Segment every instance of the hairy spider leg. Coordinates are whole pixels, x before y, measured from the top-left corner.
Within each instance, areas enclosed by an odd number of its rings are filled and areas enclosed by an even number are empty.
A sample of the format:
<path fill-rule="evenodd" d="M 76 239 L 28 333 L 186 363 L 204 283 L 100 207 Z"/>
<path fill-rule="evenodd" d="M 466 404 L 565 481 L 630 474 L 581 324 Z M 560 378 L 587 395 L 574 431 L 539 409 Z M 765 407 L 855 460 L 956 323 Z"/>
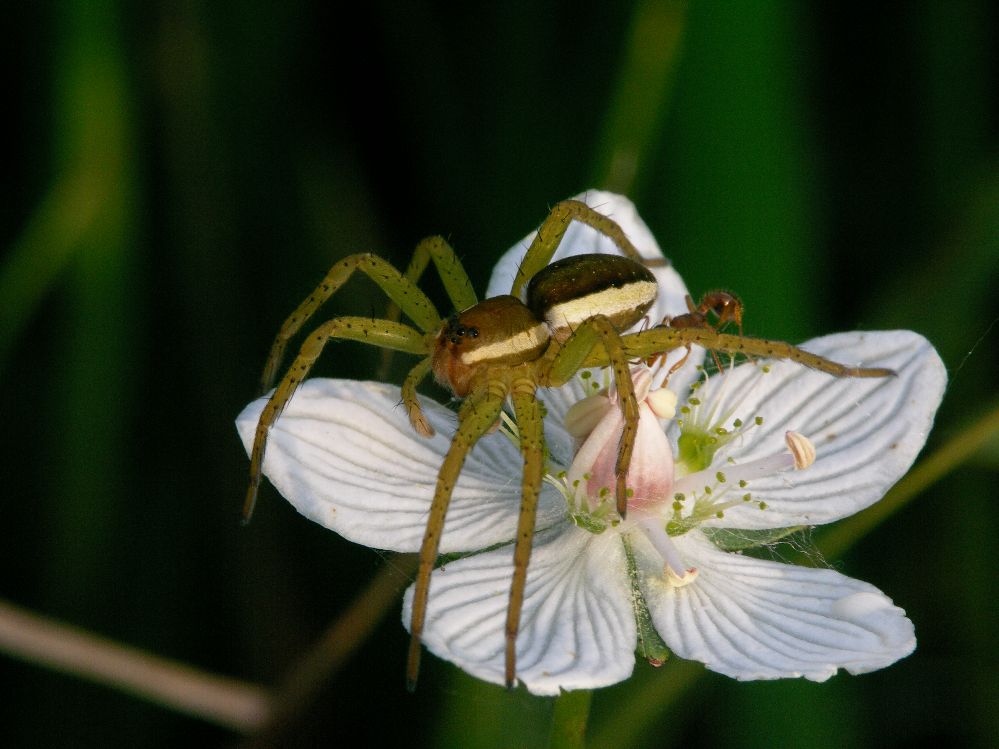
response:
<path fill-rule="evenodd" d="M 690 344 L 700 345 L 710 350 L 767 358 L 791 360 L 809 368 L 838 377 L 872 378 L 894 376 L 896 372 L 887 368 L 849 367 L 784 342 L 722 333 L 710 327 L 680 328 L 659 327 L 622 336 L 621 341 L 627 357 L 644 359 Z M 581 363 L 581 367 L 593 367 L 606 366 L 614 359 L 607 352 L 596 349 Z"/>
<path fill-rule="evenodd" d="M 403 275 L 389 263 L 371 252 L 349 256 L 336 263 L 316 288 L 284 322 L 271 348 L 261 380 L 261 393 L 269 390 L 278 371 L 287 343 L 325 302 L 357 271 L 367 274 L 385 293 L 394 305 L 411 319 L 423 333 L 393 320 L 347 317 L 334 319 L 320 327 L 303 346 L 298 358 L 262 412 L 251 456 L 250 479 L 242 514 L 244 524 L 252 517 L 260 481 L 267 431 L 277 418 L 311 367 L 326 341 L 333 337 L 365 341 L 387 349 L 427 355 L 433 348 L 428 336 L 440 328 L 441 319 L 434 305 L 413 280 Z M 458 258 L 444 240 L 438 237 L 424 240 L 417 246 L 416 256 L 434 259 L 452 303 L 459 308 L 475 303 L 475 294 Z M 407 376 L 402 395 L 411 424 L 418 433 L 428 435 L 433 433 L 416 396 L 415 388 L 431 368 L 428 356 L 416 365 Z M 422 259 L 414 271 L 412 262 L 409 271 L 418 277 L 429 261 Z"/>
<path fill-rule="evenodd" d="M 287 343 L 311 317 L 323 303 L 327 300 L 357 271 L 365 273 L 387 294 L 424 333 L 438 330 L 441 319 L 431 300 L 411 281 L 400 274 L 398 270 L 385 260 L 371 253 L 362 253 L 349 256 L 335 263 L 320 284 L 315 289 L 284 322 L 272 345 L 261 379 L 261 394 L 268 392 L 277 374 Z"/>
<path fill-rule="evenodd" d="M 522 483 L 522 498 L 518 520 L 513 560 L 514 566 L 505 630 L 506 645 L 505 660 L 505 681 L 508 688 L 514 687 L 516 673 L 516 640 L 518 635 L 525 590 L 527 573 L 531 554 L 538 499 L 543 476 L 544 439 L 543 434 L 543 419 L 534 381 L 529 378 L 517 378 L 512 384 L 511 393 L 524 463 Z"/>
<path fill-rule="evenodd" d="M 501 381 L 490 381 L 486 388 L 469 396 L 459 409 L 457 428 L 439 471 L 435 490 L 419 555 L 419 564 L 414 589 L 410 629 L 411 635 L 407 661 L 407 688 L 411 691 L 415 690 L 420 664 L 422 634 L 425 623 L 427 600 L 431 575 L 437 556 L 446 514 L 455 485 L 467 455 L 482 435 L 489 431 L 500 415 L 508 390 L 506 383 Z"/>
<path fill-rule="evenodd" d="M 250 463 L 250 479 L 242 513 L 242 522 L 247 523 L 252 516 L 261 477 L 268 432 L 306 376 L 321 353 L 327 342 L 334 339 L 353 340 L 426 356 L 430 345 L 427 333 L 422 333 L 405 324 L 372 318 L 346 316 L 326 321 L 306 338 L 295 360 L 279 383 L 262 412 L 257 425 Z"/>
<path fill-rule="evenodd" d="M 404 380 L 401 389 L 401 398 L 406 409 L 409 420 L 415 431 L 422 436 L 429 437 L 434 435 L 435 431 L 425 416 L 417 396 L 416 388 L 431 370 L 432 357 L 426 357 L 416 364 L 410 371 Z M 392 353 L 394 349 L 382 349 L 387 352 Z"/>
<path fill-rule="evenodd" d="M 665 260 L 655 260 L 643 257 L 634 246 L 621 229 L 613 220 L 578 200 L 567 200 L 556 204 L 539 228 L 537 233 L 521 262 L 510 293 L 519 298 L 526 283 L 548 264 L 559 246 L 570 224 L 574 220 L 584 223 L 610 239 L 624 255 L 646 266 L 668 264 Z"/>
<path fill-rule="evenodd" d="M 476 304 L 478 299 L 470 279 L 454 249 L 441 236 L 433 236 L 423 239 L 418 243 L 408 266 L 403 276 L 414 284 L 418 283 L 428 264 L 432 260 L 443 283 L 446 292 L 456 311 L 460 312 Z M 393 351 L 389 349 L 383 349 L 381 360 L 376 376 L 379 381 L 387 380 Z M 387 308 L 385 318 L 392 321 L 399 321 L 401 309 L 395 302 L 390 301 Z"/>
<path fill-rule="evenodd" d="M 618 514 L 624 519 L 627 512 L 627 496 L 626 480 L 638 430 L 638 407 L 629 365 L 629 358 L 635 358 L 626 352 L 622 344 L 623 338 L 604 315 L 596 315 L 580 324 L 560 347 L 553 345 L 545 355 L 550 358 L 542 382 L 547 387 L 560 387 L 569 381 L 584 364 L 592 358 L 594 350 L 599 350 L 603 355 L 600 366 L 611 366 L 617 391 L 617 397 L 624 421 L 615 468 L 616 480 L 616 506 Z"/>

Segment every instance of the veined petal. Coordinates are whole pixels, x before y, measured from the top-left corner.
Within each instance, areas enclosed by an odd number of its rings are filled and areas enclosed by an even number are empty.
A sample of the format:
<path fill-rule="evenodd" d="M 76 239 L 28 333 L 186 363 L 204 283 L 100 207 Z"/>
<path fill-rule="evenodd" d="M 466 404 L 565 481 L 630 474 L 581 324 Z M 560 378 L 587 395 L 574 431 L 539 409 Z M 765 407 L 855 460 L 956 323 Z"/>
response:
<path fill-rule="evenodd" d="M 632 673 L 637 636 L 623 546 L 618 533 L 591 534 L 564 522 L 536 534 L 528 574 L 517 649 L 517 677 L 533 694 L 554 695 L 561 689 L 587 689 L 610 685 L 626 678 Z M 504 684 L 505 642 L 504 633 L 512 574 L 512 544 L 448 564 L 432 574 L 423 640 L 429 650 L 482 680 Z M 403 622 L 409 628 L 413 590 L 412 585 L 404 595 Z"/>
<path fill-rule="evenodd" d="M 706 521 L 712 526 L 755 529 L 826 523 L 851 515 L 877 501 L 907 471 L 925 442 L 946 386 L 946 371 L 935 350 L 924 337 L 909 331 L 841 333 L 811 340 L 801 347 L 846 365 L 892 368 L 898 376 L 879 378 L 835 378 L 788 361 L 746 363 L 713 378 L 698 392 L 700 414 L 727 415 L 724 426 L 729 427 L 735 417 L 750 425 L 758 415 L 764 424 L 750 427 L 718 451 L 710 467 L 725 471 L 733 462 L 740 464 L 788 451 L 784 436 L 789 429 L 802 434 L 813 443 L 818 455 L 813 465 L 801 471 L 791 471 L 752 480 L 744 490 L 755 500 L 725 510 L 723 518 Z"/>
<path fill-rule="evenodd" d="M 411 552 L 420 549 L 437 476 L 454 430 L 457 415 L 431 400 L 421 398 L 421 405 L 437 433 L 432 439 L 416 435 L 408 421 L 398 387 L 379 383 L 316 378 L 305 381 L 270 430 L 263 469 L 269 480 L 302 514 L 353 541 L 376 548 Z M 522 458 L 517 450 L 500 434 L 483 437 L 468 457 L 453 494 L 440 549 L 442 553 L 479 549 L 514 537 L 521 487 Z M 237 418 L 237 427 L 248 454 L 252 447 L 255 428 L 267 398 L 251 402 Z M 539 523 L 549 524 L 564 514 L 564 500 L 546 487 L 539 502 Z"/>
<path fill-rule="evenodd" d="M 644 580 L 646 600 L 656 629 L 669 647 L 680 657 L 703 662 L 709 669 L 743 681 L 802 676 L 813 681 L 825 681 L 841 667 L 854 674 L 880 669 L 911 653 L 916 645 L 913 626 L 901 609 L 875 587 L 831 570 L 799 567 L 718 550 L 698 530 L 674 539 L 684 560 L 698 569 L 698 576 L 692 584 L 677 589 L 646 573 Z"/>

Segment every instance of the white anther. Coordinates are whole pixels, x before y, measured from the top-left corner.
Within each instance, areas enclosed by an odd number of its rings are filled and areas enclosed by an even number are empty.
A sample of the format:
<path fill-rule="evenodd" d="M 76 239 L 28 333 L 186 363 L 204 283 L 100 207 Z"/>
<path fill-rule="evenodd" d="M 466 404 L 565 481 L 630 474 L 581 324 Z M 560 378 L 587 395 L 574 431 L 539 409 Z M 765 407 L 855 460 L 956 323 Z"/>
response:
<path fill-rule="evenodd" d="M 788 431 L 785 435 L 786 444 L 794 458 L 795 466 L 797 470 L 805 469 L 814 463 L 816 456 L 816 451 L 812 442 L 802 434 L 792 431 Z"/>
<path fill-rule="evenodd" d="M 666 388 L 660 388 L 649 393 L 645 401 L 656 416 L 661 419 L 670 419 L 674 417 L 676 413 L 677 397 L 676 393 Z"/>

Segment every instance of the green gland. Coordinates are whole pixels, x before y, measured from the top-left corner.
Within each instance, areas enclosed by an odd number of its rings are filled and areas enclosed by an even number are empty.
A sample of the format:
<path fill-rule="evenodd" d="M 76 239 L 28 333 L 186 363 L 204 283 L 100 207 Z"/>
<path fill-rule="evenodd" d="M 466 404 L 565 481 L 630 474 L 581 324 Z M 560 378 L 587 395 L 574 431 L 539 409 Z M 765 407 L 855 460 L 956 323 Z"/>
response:
<path fill-rule="evenodd" d="M 717 450 L 726 444 L 730 438 L 729 433 L 711 433 L 695 427 L 688 427 L 683 429 L 678 440 L 678 450 L 677 461 L 683 464 L 687 473 L 693 473 L 705 469 L 710 466 Z"/>

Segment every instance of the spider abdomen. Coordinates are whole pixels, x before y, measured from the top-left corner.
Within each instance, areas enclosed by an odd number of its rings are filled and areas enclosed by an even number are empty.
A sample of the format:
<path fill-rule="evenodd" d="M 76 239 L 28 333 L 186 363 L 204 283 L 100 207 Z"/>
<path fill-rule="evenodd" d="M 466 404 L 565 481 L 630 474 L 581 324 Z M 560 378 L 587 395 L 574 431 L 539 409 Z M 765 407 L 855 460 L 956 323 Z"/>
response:
<path fill-rule="evenodd" d="M 527 288 L 527 306 L 535 316 L 547 322 L 556 340 L 563 341 L 585 320 L 599 314 L 607 317 L 618 330 L 623 331 L 638 322 L 655 301 L 658 291 L 656 279 L 649 269 L 640 263 L 624 256 L 588 254 L 568 257 L 549 265 L 536 274 L 530 281 Z"/>

